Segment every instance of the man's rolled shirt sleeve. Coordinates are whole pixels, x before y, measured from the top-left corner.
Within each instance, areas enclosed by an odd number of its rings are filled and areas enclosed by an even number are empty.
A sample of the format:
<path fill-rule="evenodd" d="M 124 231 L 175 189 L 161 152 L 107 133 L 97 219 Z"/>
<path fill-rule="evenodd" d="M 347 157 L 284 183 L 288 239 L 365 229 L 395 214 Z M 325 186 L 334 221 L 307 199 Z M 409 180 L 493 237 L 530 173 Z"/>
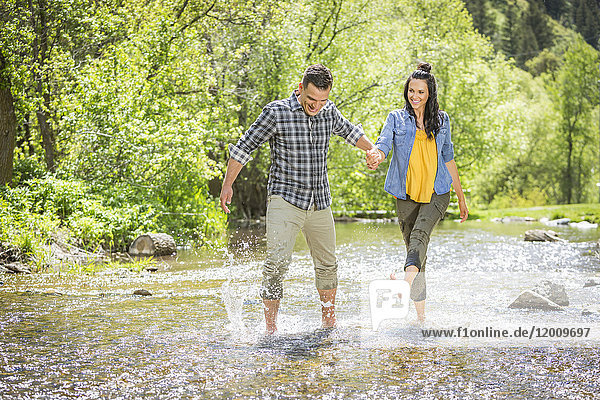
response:
<path fill-rule="evenodd" d="M 358 140 L 365 134 L 361 124 L 355 125 L 346 119 L 336 107 L 335 109 L 335 115 L 336 115 L 334 124 L 333 133 L 345 139 L 348 144 L 355 146 Z"/>
<path fill-rule="evenodd" d="M 276 133 L 276 120 L 273 111 L 267 106 L 247 131 L 243 134 L 235 145 L 230 144 L 229 147 L 230 158 L 244 165 L 252 159 L 251 153 L 255 151 L 258 147 L 271 138 Z"/>

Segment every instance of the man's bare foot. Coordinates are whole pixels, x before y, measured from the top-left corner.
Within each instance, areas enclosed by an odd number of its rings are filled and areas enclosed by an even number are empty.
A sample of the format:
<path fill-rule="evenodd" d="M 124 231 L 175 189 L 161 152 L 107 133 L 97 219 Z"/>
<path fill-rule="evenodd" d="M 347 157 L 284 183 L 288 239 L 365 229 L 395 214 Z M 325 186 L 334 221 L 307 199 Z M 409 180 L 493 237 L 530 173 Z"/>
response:
<path fill-rule="evenodd" d="M 335 328 L 337 323 L 335 313 L 335 303 L 336 289 L 331 289 L 329 290 L 318 290 L 320 299 L 322 315 L 322 328 Z"/>
<path fill-rule="evenodd" d="M 265 334 L 268 335 L 272 335 L 276 333 L 277 332 L 277 328 L 275 327 L 267 327 L 266 330 Z"/>
<path fill-rule="evenodd" d="M 322 316 L 322 328 L 326 329 L 329 328 L 334 328 L 337 326 L 337 322 L 334 311 L 333 310 L 329 313 L 324 313 Z M 328 314 L 330 315 L 325 315 Z"/>
<path fill-rule="evenodd" d="M 279 300 L 271 300 L 263 299 L 265 320 L 266 324 L 266 334 L 270 335 L 274 334 L 277 330 L 276 323 L 279 306 Z"/>

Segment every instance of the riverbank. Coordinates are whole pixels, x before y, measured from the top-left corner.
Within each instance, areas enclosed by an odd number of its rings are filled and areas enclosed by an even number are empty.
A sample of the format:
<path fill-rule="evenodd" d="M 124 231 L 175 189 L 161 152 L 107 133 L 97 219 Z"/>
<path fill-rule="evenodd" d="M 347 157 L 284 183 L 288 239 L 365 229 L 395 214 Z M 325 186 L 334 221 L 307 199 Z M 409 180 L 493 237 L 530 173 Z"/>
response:
<path fill-rule="evenodd" d="M 573 222 L 587 221 L 591 223 L 600 223 L 600 203 L 591 203 L 587 204 L 575 204 L 553 205 L 519 208 L 491 209 L 483 209 L 475 207 L 469 210 L 469 220 L 475 220 L 480 219 L 486 221 L 493 220 L 494 218 L 515 217 L 528 217 L 538 220 L 545 218 L 552 220 L 564 218 L 568 218 Z M 350 222 L 358 220 L 381 219 L 391 219 L 396 217 L 395 210 L 333 210 L 333 214 L 336 221 L 343 222 Z M 452 205 L 448 208 L 446 218 L 451 219 L 455 219 L 459 218 L 459 211 L 457 206 Z"/>
<path fill-rule="evenodd" d="M 476 209 L 470 210 L 470 219 L 475 219 L 490 220 L 494 218 L 500 218 L 512 216 L 521 217 L 530 217 L 538 220 L 542 218 L 546 218 L 553 220 L 563 218 L 567 218 L 574 222 L 587 221 L 593 223 L 600 223 L 600 203 L 591 203 L 589 204 L 576 204 L 554 205 L 543 206 L 523 208 L 517 208 L 495 209 L 486 210 Z"/>

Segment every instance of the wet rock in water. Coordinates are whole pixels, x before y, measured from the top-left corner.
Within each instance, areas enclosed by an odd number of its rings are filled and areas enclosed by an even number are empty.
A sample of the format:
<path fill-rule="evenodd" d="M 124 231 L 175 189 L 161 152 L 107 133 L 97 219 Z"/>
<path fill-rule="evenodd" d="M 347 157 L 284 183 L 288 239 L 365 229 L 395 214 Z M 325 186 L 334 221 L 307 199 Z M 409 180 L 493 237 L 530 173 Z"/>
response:
<path fill-rule="evenodd" d="M 557 233 L 553 231 L 549 230 L 543 230 L 536 229 L 532 230 L 525 231 L 524 241 L 548 241 L 553 242 L 558 241 L 563 242 L 567 241 L 565 239 L 559 238 Z"/>
<path fill-rule="evenodd" d="M 15 263 L 5 264 L 2 266 L 6 269 L 11 273 L 20 273 L 31 274 L 31 270 L 26 266 L 20 263 L 16 262 Z"/>
<path fill-rule="evenodd" d="M 148 233 L 140 236 L 134 240 L 129 249 L 129 254 L 133 256 L 164 256 L 171 255 L 176 253 L 176 244 L 173 237 L 165 233 Z"/>
<path fill-rule="evenodd" d="M 41 294 L 44 296 L 61 296 L 64 294 L 54 289 L 48 289 Z"/>
<path fill-rule="evenodd" d="M 553 302 L 561 306 L 569 306 L 569 300 L 564 285 L 554 283 L 550 281 L 542 281 L 533 288 L 532 291 L 537 293 L 542 296 L 547 298 Z"/>
<path fill-rule="evenodd" d="M 591 223 L 588 221 L 583 220 L 585 221 L 577 222 L 572 222 L 568 224 L 571 227 L 581 229 L 594 229 L 598 228 L 598 224 L 596 223 Z"/>
<path fill-rule="evenodd" d="M 531 290 L 524 290 L 513 302 L 508 308 L 526 309 L 549 310 L 554 310 L 558 311 L 563 310 L 563 307 L 555 303 L 549 299 Z"/>
<path fill-rule="evenodd" d="M 522 222 L 531 222 L 536 221 L 536 219 L 532 217 L 528 217 L 510 216 L 505 216 L 507 217 L 497 218 L 493 218 L 492 221 L 495 222 L 505 223 Z"/>
<path fill-rule="evenodd" d="M 582 315 L 589 315 L 600 316 L 600 306 L 595 304 L 593 305 L 588 306 L 582 310 Z"/>
<path fill-rule="evenodd" d="M 146 296 L 152 296 L 152 295 L 148 290 L 144 289 L 138 289 L 133 292 L 133 295 Z"/>
<path fill-rule="evenodd" d="M 589 280 L 585 282 L 584 287 L 591 287 L 600 285 L 600 279 L 589 279 Z"/>
<path fill-rule="evenodd" d="M 547 220 L 542 221 L 545 225 L 550 226 L 567 225 L 572 221 L 568 218 L 562 218 L 553 220 L 545 221 Z"/>

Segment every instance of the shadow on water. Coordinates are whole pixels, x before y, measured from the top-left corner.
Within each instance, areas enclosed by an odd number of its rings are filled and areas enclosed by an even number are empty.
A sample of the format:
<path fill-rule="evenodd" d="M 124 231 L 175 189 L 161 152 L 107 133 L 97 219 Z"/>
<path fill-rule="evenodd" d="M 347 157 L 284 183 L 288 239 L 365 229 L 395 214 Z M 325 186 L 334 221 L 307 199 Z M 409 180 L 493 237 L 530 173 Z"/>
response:
<path fill-rule="evenodd" d="M 275 335 L 266 336 L 259 341 L 256 346 L 259 349 L 267 350 L 282 354 L 294 359 L 312 358 L 317 357 L 320 350 L 341 344 L 338 337 L 336 341 L 335 328 L 329 328 L 327 329 L 318 329 L 312 332 L 306 333 Z"/>

